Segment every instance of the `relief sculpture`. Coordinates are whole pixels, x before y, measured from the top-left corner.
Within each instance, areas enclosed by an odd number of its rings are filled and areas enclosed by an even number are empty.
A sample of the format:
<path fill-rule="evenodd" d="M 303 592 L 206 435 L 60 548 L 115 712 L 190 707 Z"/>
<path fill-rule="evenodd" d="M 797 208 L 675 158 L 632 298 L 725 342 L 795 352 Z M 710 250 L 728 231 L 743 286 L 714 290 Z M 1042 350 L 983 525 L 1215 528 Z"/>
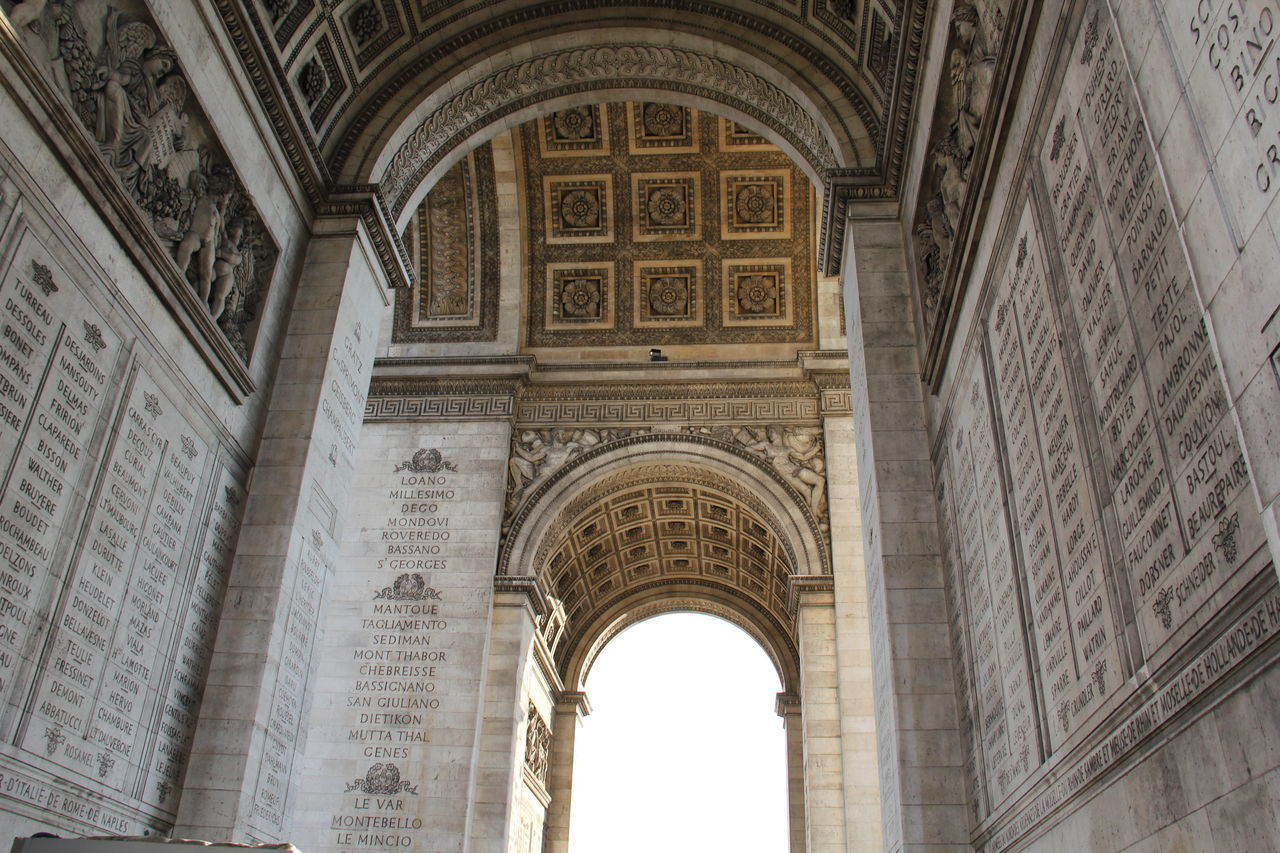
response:
<path fill-rule="evenodd" d="M 931 167 L 926 168 L 921 194 L 917 205 L 914 235 L 924 321 L 930 332 L 937 325 L 940 313 L 945 308 L 946 276 L 957 238 L 965 230 L 964 211 L 973 177 L 971 168 L 979 149 L 985 119 L 991 106 L 1001 43 L 1006 30 L 1006 3 L 983 0 L 973 3 L 958 3 L 952 13 L 949 52 L 949 87 L 944 83 L 939 95 L 930 153 Z"/>
<path fill-rule="evenodd" d="M 770 425 L 766 426 L 732 427 L 728 426 L 684 427 L 679 432 L 710 438 L 762 459 L 799 494 L 824 535 L 829 535 L 826 486 L 827 482 L 822 431 L 820 427 Z M 653 431 L 649 429 L 552 428 L 523 430 L 513 440 L 508 465 L 508 484 L 503 528 L 505 533 L 516 510 L 558 471 L 585 452 L 623 438 Z"/>
<path fill-rule="evenodd" d="M 153 233 L 168 250 L 178 268 L 241 358 L 247 361 L 249 346 L 246 336 L 278 254 L 260 218 L 190 91 L 174 50 L 164 43 L 141 3 L 123 3 L 122 8 L 97 0 L 27 0 L 15 6 L 9 17 L 36 64 L 70 100 L 72 110 L 96 142 L 101 155 L 152 226 Z"/>
<path fill-rule="evenodd" d="M 825 465 L 821 429 L 817 427 L 769 426 L 765 428 L 748 427 L 737 430 L 733 438 L 743 448 L 765 457 L 779 474 L 801 495 L 824 533 L 828 532 Z"/>

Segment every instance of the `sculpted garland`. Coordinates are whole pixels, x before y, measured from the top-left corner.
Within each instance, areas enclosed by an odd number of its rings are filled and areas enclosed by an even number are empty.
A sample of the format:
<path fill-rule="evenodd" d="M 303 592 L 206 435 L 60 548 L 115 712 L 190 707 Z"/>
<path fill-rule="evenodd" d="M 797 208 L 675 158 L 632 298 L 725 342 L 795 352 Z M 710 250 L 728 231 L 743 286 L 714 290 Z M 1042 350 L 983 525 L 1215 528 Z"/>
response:
<path fill-rule="evenodd" d="M 123 187 L 150 222 L 155 235 L 168 250 L 177 267 L 241 357 L 248 361 L 246 329 L 256 315 L 258 299 L 270 278 L 277 254 L 257 213 L 190 91 L 174 50 L 162 41 L 141 3 L 126 3 L 128 11 L 100 0 L 24 0 L 8 15 L 34 61 L 69 99 L 71 107 Z"/>

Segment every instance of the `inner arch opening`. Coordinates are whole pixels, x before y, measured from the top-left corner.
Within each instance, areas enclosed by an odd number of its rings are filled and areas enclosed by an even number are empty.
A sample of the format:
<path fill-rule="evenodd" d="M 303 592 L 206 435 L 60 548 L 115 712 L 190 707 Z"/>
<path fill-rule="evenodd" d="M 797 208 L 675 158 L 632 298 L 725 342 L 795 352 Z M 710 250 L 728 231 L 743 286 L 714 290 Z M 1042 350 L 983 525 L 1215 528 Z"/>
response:
<path fill-rule="evenodd" d="M 786 740 L 782 721 L 775 712 L 776 695 L 782 688 L 774 664 L 756 639 L 726 620 L 702 613 L 677 612 L 646 619 L 612 636 L 594 662 L 585 685 L 593 708 L 576 737 L 570 853 L 638 853 L 659 849 L 676 853 L 724 849 L 744 853 L 780 853 L 788 849 L 788 801 Z"/>

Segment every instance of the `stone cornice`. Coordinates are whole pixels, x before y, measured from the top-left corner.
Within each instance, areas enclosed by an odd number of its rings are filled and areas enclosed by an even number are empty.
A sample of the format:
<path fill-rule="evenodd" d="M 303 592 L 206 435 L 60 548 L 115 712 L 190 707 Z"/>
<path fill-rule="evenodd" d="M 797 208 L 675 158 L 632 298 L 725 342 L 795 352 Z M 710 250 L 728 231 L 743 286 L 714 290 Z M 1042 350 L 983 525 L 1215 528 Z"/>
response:
<path fill-rule="evenodd" d="M 317 207 L 317 217 L 358 217 L 365 226 L 375 252 L 389 283 L 392 288 L 406 288 L 413 285 L 415 276 L 408 254 L 389 214 L 386 204 L 378 187 L 369 185 L 335 187 Z"/>

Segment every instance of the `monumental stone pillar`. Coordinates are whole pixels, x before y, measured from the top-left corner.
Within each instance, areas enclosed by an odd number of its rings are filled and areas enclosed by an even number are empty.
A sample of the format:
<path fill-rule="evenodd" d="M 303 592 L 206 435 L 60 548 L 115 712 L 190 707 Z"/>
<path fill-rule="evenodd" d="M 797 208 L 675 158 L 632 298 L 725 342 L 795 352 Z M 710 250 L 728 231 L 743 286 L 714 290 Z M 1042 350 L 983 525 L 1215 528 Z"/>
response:
<path fill-rule="evenodd" d="M 367 221 L 355 215 L 318 218 L 299 280 L 254 473 L 191 757 L 186 789 L 179 809 L 175 835 L 217 840 L 264 842 L 289 838 L 296 765 L 307 743 L 306 719 L 316 674 L 316 644 L 333 575 L 341 523 L 346 509 L 379 324 L 388 302 L 386 276 L 377 258 Z"/>
<path fill-rule="evenodd" d="M 588 716 L 591 710 L 586 693 L 579 691 L 564 691 L 558 696 L 554 711 L 552 746 L 550 756 L 550 802 L 544 834 L 545 844 L 545 853 L 568 853 L 570 833 L 572 787 L 576 738 L 581 718 Z"/>
<path fill-rule="evenodd" d="M 514 808 L 520 791 L 525 745 L 520 736 L 528 705 L 525 686 L 527 671 L 532 662 L 539 610 L 545 608 L 545 600 L 532 579 L 500 577 L 495 588 L 478 747 L 472 819 L 470 825 L 468 849 L 474 853 L 506 853 L 512 830 Z"/>
<path fill-rule="evenodd" d="M 800 698 L 794 693 L 778 693 L 776 703 L 776 711 L 783 721 L 785 730 L 787 758 L 787 779 L 790 853 L 805 853 L 806 843 L 804 770 L 805 765 L 804 746 L 804 731 Z"/>
<path fill-rule="evenodd" d="M 528 647 L 528 619 L 511 606 L 494 609 L 494 577 L 507 471 L 513 384 L 471 380 L 459 382 L 426 376 L 378 376 L 372 381 L 338 564 L 334 574 L 325 634 L 317 650 L 323 665 L 309 719 L 306 757 L 298 777 L 299 802 L 289 840 L 310 853 L 355 849 L 463 850 L 473 829 L 488 827 L 487 805 L 476 809 L 477 790 L 488 796 L 488 740 L 482 740 L 488 671 L 517 666 L 507 646 Z"/>
<path fill-rule="evenodd" d="M 830 576 L 794 576 L 791 581 L 792 608 L 796 613 L 796 630 L 801 672 L 800 680 L 804 749 L 804 779 L 808 853 L 843 853 L 846 849 L 846 819 L 844 803 L 839 690 L 837 677 L 836 632 L 833 588 Z"/>
<path fill-rule="evenodd" d="M 839 685 L 840 731 L 847 841 L 850 850 L 880 851 L 883 846 L 880 818 L 880 789 L 877 765 L 876 731 L 867 600 L 867 575 L 863 558 L 862 517 L 853 420 L 847 380 L 839 384 L 820 382 L 824 423 L 832 551 L 836 670 Z"/>
<path fill-rule="evenodd" d="M 852 219 L 848 227 L 844 273 L 856 459 L 868 607 L 885 848 L 923 850 L 929 845 L 968 844 L 968 829 L 943 576 L 932 490 L 933 482 L 909 276 L 901 226 L 896 220 L 870 221 Z"/>

